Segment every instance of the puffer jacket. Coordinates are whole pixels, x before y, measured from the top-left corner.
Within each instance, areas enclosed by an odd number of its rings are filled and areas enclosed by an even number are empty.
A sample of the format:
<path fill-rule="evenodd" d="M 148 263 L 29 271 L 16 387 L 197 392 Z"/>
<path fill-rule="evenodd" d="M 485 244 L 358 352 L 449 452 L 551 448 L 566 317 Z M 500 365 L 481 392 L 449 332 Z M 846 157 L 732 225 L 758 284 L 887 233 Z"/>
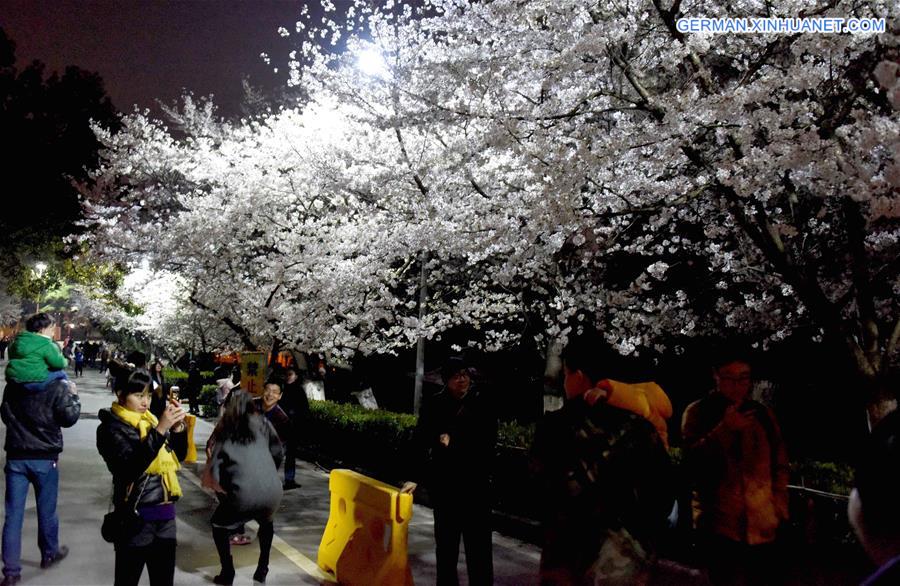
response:
<path fill-rule="evenodd" d="M 9 360 L 6 370 L 7 379 L 22 383 L 31 382 L 39 382 L 47 379 L 50 369 L 57 370 L 66 368 L 68 362 L 57 344 L 49 338 L 37 333 L 25 331 L 16 336 L 9 349 Z"/>
<path fill-rule="evenodd" d="M 130 484 L 134 483 L 134 491 L 140 492 L 144 485 L 138 504 L 133 502 L 131 506 L 147 507 L 177 500 L 166 493 L 160 475 L 151 475 L 147 476 L 144 472 L 162 448 L 174 451 L 180 462 L 185 458 L 187 451 L 187 432 L 160 434 L 154 427 L 142 441 L 138 429 L 123 421 L 113 414 L 110 409 L 102 409 L 99 413 L 100 424 L 97 429 L 97 447 L 113 477 L 113 501 L 117 507 L 123 504 Z"/>
<path fill-rule="evenodd" d="M 0 416 L 7 429 L 5 448 L 8 459 L 56 459 L 63 448 L 63 437 L 61 428 L 73 426 L 79 418 L 81 406 L 78 396 L 70 392 L 66 381 L 58 380 L 50 383 L 42 390 L 29 390 L 19 383 L 11 382 L 7 384 L 0 407 Z"/>

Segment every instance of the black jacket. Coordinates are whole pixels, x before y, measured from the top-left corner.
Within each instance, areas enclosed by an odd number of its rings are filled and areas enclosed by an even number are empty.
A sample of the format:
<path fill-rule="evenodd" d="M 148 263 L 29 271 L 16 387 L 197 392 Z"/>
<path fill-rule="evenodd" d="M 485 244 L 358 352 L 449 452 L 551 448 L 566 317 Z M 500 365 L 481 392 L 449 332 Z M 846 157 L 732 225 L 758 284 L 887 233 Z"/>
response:
<path fill-rule="evenodd" d="M 297 378 L 293 383 L 285 383 L 283 390 L 282 397 L 279 404 L 288 416 L 297 431 L 307 424 L 310 413 L 310 408 L 308 399 L 304 388 L 301 379 Z"/>
<path fill-rule="evenodd" d="M 81 406 L 78 396 L 70 392 L 65 381 L 58 380 L 50 382 L 43 391 L 30 391 L 19 383 L 11 382 L 7 384 L 0 407 L 0 416 L 7 429 L 5 448 L 8 459 L 56 459 L 63 448 L 63 438 L 61 428 L 73 426 L 79 418 Z"/>
<path fill-rule="evenodd" d="M 174 451 L 180 462 L 185 458 L 187 451 L 187 436 L 185 432 L 162 435 L 155 428 L 150 430 L 145 438 L 141 440 L 138 429 L 121 420 L 108 409 L 102 409 L 99 413 L 100 424 L 97 429 L 97 447 L 113 477 L 114 490 L 113 497 L 116 506 L 120 506 L 124 501 L 129 485 L 134 484 L 131 507 L 146 479 L 146 484 L 137 506 L 150 506 L 160 504 L 167 500 L 159 475 L 151 475 L 148 480 L 144 472 L 162 448 Z"/>
<path fill-rule="evenodd" d="M 473 386 L 461 400 L 454 399 L 446 389 L 425 399 L 422 406 L 414 436 L 418 462 L 415 480 L 426 483 L 430 491 L 440 490 L 453 491 L 470 483 L 482 485 L 490 480 L 497 441 L 497 421 L 496 412 L 488 397 Z M 450 438 L 449 446 L 442 445 L 439 438 L 443 434 L 448 434 Z"/>

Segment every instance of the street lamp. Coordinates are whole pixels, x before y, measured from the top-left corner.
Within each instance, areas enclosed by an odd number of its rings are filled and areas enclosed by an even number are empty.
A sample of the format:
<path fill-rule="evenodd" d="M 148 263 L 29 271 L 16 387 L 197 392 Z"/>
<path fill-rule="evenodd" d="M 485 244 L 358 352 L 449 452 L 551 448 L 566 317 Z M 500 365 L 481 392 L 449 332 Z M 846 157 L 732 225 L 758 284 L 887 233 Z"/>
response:
<path fill-rule="evenodd" d="M 43 275 L 47 268 L 47 263 L 39 262 L 34 265 L 34 270 L 37 275 L 38 282 L 38 289 L 36 301 L 36 313 L 40 313 L 40 298 L 42 290 L 42 284 L 40 281 Z"/>
<path fill-rule="evenodd" d="M 362 73 L 370 77 L 379 78 L 384 80 L 390 78 L 390 72 L 387 64 L 381 52 L 374 47 L 370 47 L 362 50 L 357 53 L 356 60 L 356 66 Z"/>
<path fill-rule="evenodd" d="M 74 339 L 75 335 L 75 328 L 77 327 L 76 320 L 79 309 L 77 305 L 73 305 L 70 310 L 71 316 L 69 327 L 71 328 L 70 333 L 70 338 Z"/>

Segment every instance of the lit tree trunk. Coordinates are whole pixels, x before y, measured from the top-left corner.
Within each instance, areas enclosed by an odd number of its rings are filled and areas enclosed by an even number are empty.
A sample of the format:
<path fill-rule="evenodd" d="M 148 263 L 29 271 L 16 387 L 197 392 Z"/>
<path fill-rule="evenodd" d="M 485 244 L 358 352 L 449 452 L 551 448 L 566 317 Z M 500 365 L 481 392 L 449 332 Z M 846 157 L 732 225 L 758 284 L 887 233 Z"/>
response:
<path fill-rule="evenodd" d="M 280 351 L 281 346 L 281 342 L 279 338 L 275 337 L 272 342 L 270 350 L 269 358 L 267 367 L 267 375 L 270 375 L 274 371 L 277 364 L 277 358 Z"/>
<path fill-rule="evenodd" d="M 544 379 L 543 408 L 544 412 L 553 411 L 561 407 L 563 400 L 556 391 L 555 385 L 559 378 L 563 367 L 561 356 L 563 345 L 559 339 L 554 339 L 548 346 L 545 364 Z"/>
<path fill-rule="evenodd" d="M 417 416 L 420 410 L 424 377 L 425 340 L 424 336 L 420 335 L 417 342 L 416 357 L 416 365 L 414 389 L 414 412 Z M 423 252 L 421 260 L 420 278 L 419 307 L 418 317 L 420 328 L 424 319 L 427 296 L 427 275 L 425 263 L 427 255 Z"/>

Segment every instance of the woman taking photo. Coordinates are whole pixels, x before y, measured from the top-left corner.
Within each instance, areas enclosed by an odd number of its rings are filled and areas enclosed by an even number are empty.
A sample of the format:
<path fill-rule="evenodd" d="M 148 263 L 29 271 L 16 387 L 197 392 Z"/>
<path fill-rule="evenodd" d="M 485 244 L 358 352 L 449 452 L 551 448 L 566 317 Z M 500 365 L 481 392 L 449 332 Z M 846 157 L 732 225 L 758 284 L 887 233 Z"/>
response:
<path fill-rule="evenodd" d="M 97 447 L 113 477 L 113 503 L 118 511 L 135 510 L 138 516 L 125 533 L 117 537 L 115 543 L 115 586 L 137 586 L 146 564 L 151 586 L 172 586 L 174 578 L 176 540 L 175 503 L 182 493 L 176 474 L 187 451 L 187 441 L 183 421 L 185 413 L 178 401 L 168 401 L 158 420 L 149 410 L 151 395 L 151 379 L 146 370 L 133 370 L 118 364 L 110 364 L 110 371 L 115 370 L 115 391 L 117 398 L 110 408 L 99 411 L 100 424 L 97 430 Z"/>
<path fill-rule="evenodd" d="M 224 406 L 224 413 L 213 434 L 206 478 L 210 487 L 216 490 L 220 503 L 212 518 L 213 536 L 222 567 L 221 572 L 213 580 L 215 584 L 230 585 L 234 581 L 235 571 L 230 550 L 229 534 L 251 519 L 258 521 L 260 554 L 257 567 L 253 577 L 257 582 L 265 582 L 268 571 L 269 556 L 274 533 L 273 518 L 282 496 L 282 483 L 277 470 L 282 460 L 282 446 L 277 434 L 269 421 L 256 411 L 250 394 L 243 391 L 231 392 Z"/>

